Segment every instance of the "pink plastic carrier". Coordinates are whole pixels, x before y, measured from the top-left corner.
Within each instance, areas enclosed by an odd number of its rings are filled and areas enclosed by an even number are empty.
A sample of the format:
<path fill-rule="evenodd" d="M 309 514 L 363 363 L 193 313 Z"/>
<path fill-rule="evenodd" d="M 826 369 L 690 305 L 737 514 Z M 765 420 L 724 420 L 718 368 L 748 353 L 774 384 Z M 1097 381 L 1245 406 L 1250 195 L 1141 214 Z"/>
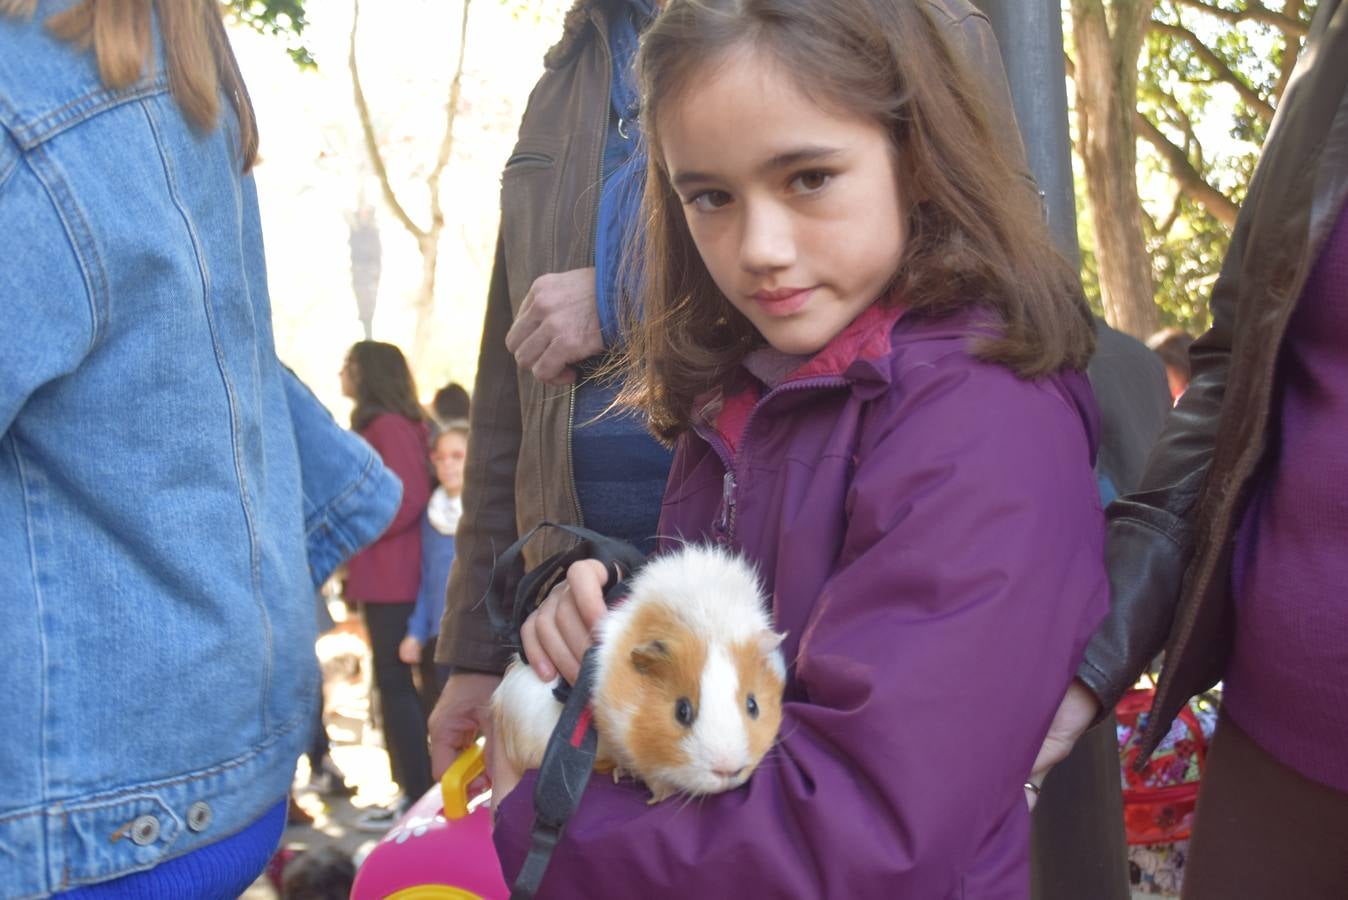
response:
<path fill-rule="evenodd" d="M 446 772 L 440 785 L 431 789 L 408 810 L 365 859 L 356 876 L 351 895 L 352 900 L 507 900 L 509 892 L 500 870 L 491 835 L 491 811 L 481 797 L 470 804 L 467 786 L 485 770 L 481 746 L 475 745 L 461 755 Z"/>

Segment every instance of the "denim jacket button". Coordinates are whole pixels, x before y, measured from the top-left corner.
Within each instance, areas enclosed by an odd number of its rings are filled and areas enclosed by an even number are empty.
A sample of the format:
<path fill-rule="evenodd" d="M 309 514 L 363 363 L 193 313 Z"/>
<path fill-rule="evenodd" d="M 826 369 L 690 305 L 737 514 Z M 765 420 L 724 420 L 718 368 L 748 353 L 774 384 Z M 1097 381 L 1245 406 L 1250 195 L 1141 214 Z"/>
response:
<path fill-rule="evenodd" d="M 207 828 L 212 818 L 212 810 L 208 803 L 201 801 L 192 804 L 187 813 L 187 827 L 194 832 L 201 832 Z"/>
<path fill-rule="evenodd" d="M 138 817 L 132 823 L 130 835 L 134 843 L 141 846 L 145 846 L 154 842 L 159 836 L 161 828 L 159 820 L 155 816 L 146 814 Z"/>

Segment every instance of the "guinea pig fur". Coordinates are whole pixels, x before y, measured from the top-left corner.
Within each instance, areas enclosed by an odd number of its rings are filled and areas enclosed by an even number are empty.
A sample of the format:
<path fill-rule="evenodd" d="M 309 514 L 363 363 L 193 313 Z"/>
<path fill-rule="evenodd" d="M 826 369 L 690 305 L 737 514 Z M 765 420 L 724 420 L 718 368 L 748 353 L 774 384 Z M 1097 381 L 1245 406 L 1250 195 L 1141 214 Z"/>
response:
<path fill-rule="evenodd" d="M 775 740 L 780 725 L 785 666 L 759 581 L 752 567 L 737 556 L 714 547 L 689 545 L 649 561 L 631 581 L 628 598 L 606 615 L 599 626 L 596 676 L 592 704 L 600 739 L 596 768 L 634 775 L 647 783 L 654 803 L 675 793 L 708 794 L 732 789 L 744 783 Z M 520 770 L 537 767 L 562 707 L 530 668 L 516 660 L 493 697 L 494 736 L 510 763 Z"/>

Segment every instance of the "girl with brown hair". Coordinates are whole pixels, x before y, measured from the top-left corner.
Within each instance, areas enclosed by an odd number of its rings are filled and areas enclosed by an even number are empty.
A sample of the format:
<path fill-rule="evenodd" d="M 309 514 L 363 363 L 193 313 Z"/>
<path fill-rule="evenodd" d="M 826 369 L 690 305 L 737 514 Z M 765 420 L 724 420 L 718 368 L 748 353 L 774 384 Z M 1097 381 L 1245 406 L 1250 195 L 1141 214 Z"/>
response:
<path fill-rule="evenodd" d="M 431 479 L 428 461 L 429 425 L 417 398 L 413 376 L 400 348 L 388 343 L 366 340 L 352 345 L 340 373 L 343 393 L 354 401 L 351 417 L 352 429 L 362 436 L 403 483 L 403 495 L 397 516 L 378 540 L 350 560 L 345 588 L 346 599 L 359 603 L 369 633 L 375 685 L 379 692 L 391 773 L 403 796 L 385 807 L 372 809 L 357 823 L 363 830 L 384 831 L 393 825 L 404 808 L 419 799 L 432 785 L 425 719 L 438 691 L 435 683 L 418 684 L 409 665 L 400 658 L 399 648 L 414 610 L 419 591 L 423 549 L 421 524 L 431 495 Z"/>
<path fill-rule="evenodd" d="M 684 804 L 646 805 L 643 790 L 597 778 L 556 850 L 546 881 L 549 896 L 1028 897 L 1029 775 L 1037 750 L 1107 601 L 1102 549 L 1103 521 L 1092 467 L 1099 417 L 1083 372 L 1094 332 L 1076 277 L 1052 247 L 1033 198 L 991 134 L 982 92 L 921 5 L 909 0 L 671 0 L 644 37 L 639 62 L 649 162 L 640 268 L 642 306 L 630 316 L 624 399 L 646 411 L 656 432 L 677 448 L 660 520 L 664 540 L 716 541 L 754 560 L 767 588 L 789 666 L 780 741 L 745 786 Z M 524 649 L 541 677 L 572 677 L 603 607 L 603 566 L 578 562 L 524 627 Z M 533 778 L 497 769 L 498 844 L 507 876 L 519 866 L 527 841 Z"/>

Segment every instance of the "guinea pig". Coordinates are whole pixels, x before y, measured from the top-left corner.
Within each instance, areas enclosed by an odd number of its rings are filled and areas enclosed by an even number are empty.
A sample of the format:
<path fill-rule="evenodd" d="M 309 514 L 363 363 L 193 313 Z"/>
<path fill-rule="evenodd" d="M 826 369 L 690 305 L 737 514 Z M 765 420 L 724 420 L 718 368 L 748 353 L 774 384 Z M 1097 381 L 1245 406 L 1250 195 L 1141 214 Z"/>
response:
<path fill-rule="evenodd" d="M 628 596 L 602 619 L 597 634 L 596 671 L 591 703 L 600 741 L 595 770 L 634 775 L 650 788 L 652 804 L 674 794 L 702 795 L 730 790 L 745 782 L 778 736 L 786 666 L 779 648 L 783 635 L 774 632 L 760 582 L 752 567 L 735 554 L 710 546 L 688 545 L 651 560 L 631 579 Z M 552 694 L 552 688 L 517 658 L 493 696 L 494 740 L 516 770 L 537 768 L 562 708 Z"/>

